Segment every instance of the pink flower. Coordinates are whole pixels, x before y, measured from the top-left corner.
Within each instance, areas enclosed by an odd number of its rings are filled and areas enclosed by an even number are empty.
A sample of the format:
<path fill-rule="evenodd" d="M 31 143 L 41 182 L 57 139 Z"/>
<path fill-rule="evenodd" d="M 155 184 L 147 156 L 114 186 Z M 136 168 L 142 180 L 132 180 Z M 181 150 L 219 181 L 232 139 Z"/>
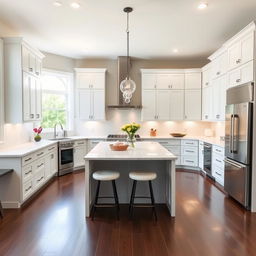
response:
<path fill-rule="evenodd" d="M 37 132 L 39 135 L 42 131 L 42 127 L 39 127 L 37 131 Z"/>
<path fill-rule="evenodd" d="M 39 131 L 37 130 L 39 129 L 35 128 L 32 130 L 36 133 Z"/>

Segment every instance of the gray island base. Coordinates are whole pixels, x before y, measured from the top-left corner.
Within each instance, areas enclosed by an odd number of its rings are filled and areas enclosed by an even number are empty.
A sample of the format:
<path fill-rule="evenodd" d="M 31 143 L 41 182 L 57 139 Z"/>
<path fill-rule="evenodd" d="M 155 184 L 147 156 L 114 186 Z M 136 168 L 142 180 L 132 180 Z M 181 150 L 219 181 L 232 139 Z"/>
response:
<path fill-rule="evenodd" d="M 175 162 L 178 157 L 175 156 L 157 142 L 136 142 L 135 148 L 129 147 L 127 151 L 112 151 L 109 146 L 110 142 L 101 142 L 84 157 L 85 161 L 85 205 L 86 217 L 90 217 L 90 211 L 96 188 L 96 182 L 92 178 L 92 174 L 94 171 L 105 170 L 111 170 L 120 172 L 120 178 L 116 180 L 118 194 L 120 203 L 125 204 L 129 203 L 132 186 L 132 180 L 129 179 L 129 172 L 134 171 L 153 171 L 157 173 L 157 177 L 153 182 L 153 188 L 155 196 L 155 200 L 157 204 L 166 204 L 171 216 L 175 218 Z M 139 182 L 137 187 L 136 194 L 145 196 L 149 194 L 147 182 Z M 106 196 L 111 196 L 112 194 L 111 186 L 109 184 L 105 184 L 101 188 L 100 194 Z M 148 201 L 139 201 L 137 202 L 144 203 Z"/>

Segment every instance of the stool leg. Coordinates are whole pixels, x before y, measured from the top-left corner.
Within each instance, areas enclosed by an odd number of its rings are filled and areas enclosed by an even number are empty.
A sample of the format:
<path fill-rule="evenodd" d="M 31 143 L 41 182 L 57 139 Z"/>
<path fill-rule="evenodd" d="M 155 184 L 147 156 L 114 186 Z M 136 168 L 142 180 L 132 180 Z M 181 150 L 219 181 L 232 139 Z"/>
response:
<path fill-rule="evenodd" d="M 2 219 L 4 215 L 3 214 L 3 210 L 2 205 L 0 200 L 0 215 Z"/>
<path fill-rule="evenodd" d="M 130 218 L 132 219 L 133 218 L 134 202 L 136 190 L 137 181 L 135 179 L 134 181 L 134 185 L 133 183 L 134 189 L 132 194 L 131 205 Z"/>
<path fill-rule="evenodd" d="M 132 197 L 134 192 L 135 184 L 135 183 L 133 180 L 132 190 L 130 198 L 129 211 L 130 213 L 132 201 Z"/>
<path fill-rule="evenodd" d="M 117 193 L 115 179 L 114 181 L 113 179 L 112 184 L 114 195 L 115 202 L 116 206 L 116 210 L 117 218 L 119 221 L 119 205 L 118 194 Z"/>
<path fill-rule="evenodd" d="M 92 220 L 94 220 L 94 217 L 96 209 L 95 205 L 98 203 L 98 199 L 100 187 L 101 181 L 98 181 L 96 193 L 95 198 L 92 209 Z"/>
<path fill-rule="evenodd" d="M 153 182 L 149 181 L 149 187 L 150 191 L 151 201 L 153 208 L 152 207 L 154 215 L 156 222 L 157 220 L 157 218 L 155 206 L 155 201 L 153 192 L 152 183 Z"/>

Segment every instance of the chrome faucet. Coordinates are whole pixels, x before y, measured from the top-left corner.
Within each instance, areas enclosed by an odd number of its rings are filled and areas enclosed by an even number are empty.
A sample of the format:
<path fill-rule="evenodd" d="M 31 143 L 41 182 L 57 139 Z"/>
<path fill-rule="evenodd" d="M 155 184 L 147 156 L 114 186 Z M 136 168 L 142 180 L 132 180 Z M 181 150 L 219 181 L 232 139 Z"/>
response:
<path fill-rule="evenodd" d="M 58 138 L 57 137 L 57 134 L 56 129 L 57 125 L 59 124 L 63 132 L 64 135 L 64 131 L 63 126 L 60 122 L 58 123 L 57 122 L 54 126 L 54 139 Z"/>

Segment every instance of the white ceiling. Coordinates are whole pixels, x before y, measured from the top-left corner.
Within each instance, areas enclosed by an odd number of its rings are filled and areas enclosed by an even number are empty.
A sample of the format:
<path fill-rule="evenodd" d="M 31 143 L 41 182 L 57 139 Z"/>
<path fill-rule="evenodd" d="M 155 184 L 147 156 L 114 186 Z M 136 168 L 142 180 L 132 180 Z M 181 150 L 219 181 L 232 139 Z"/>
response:
<path fill-rule="evenodd" d="M 69 7 L 71 0 L 60 0 L 64 3 L 62 7 L 56 7 L 52 5 L 53 0 L 0 0 L 0 36 L 23 36 L 28 42 L 44 51 L 75 58 L 96 57 L 113 58 L 126 54 L 126 17 L 122 10 L 127 6 L 133 7 L 134 11 L 130 16 L 131 56 L 141 58 L 181 58 L 194 59 L 206 57 L 223 44 L 229 38 L 249 23 L 256 18 L 256 0 L 208 0 L 209 6 L 204 10 L 198 10 L 197 6 L 200 0 L 96 0 L 78 0 L 81 4 L 81 8 L 76 10 Z M 173 48 L 178 48 L 180 53 L 173 53 Z"/>

